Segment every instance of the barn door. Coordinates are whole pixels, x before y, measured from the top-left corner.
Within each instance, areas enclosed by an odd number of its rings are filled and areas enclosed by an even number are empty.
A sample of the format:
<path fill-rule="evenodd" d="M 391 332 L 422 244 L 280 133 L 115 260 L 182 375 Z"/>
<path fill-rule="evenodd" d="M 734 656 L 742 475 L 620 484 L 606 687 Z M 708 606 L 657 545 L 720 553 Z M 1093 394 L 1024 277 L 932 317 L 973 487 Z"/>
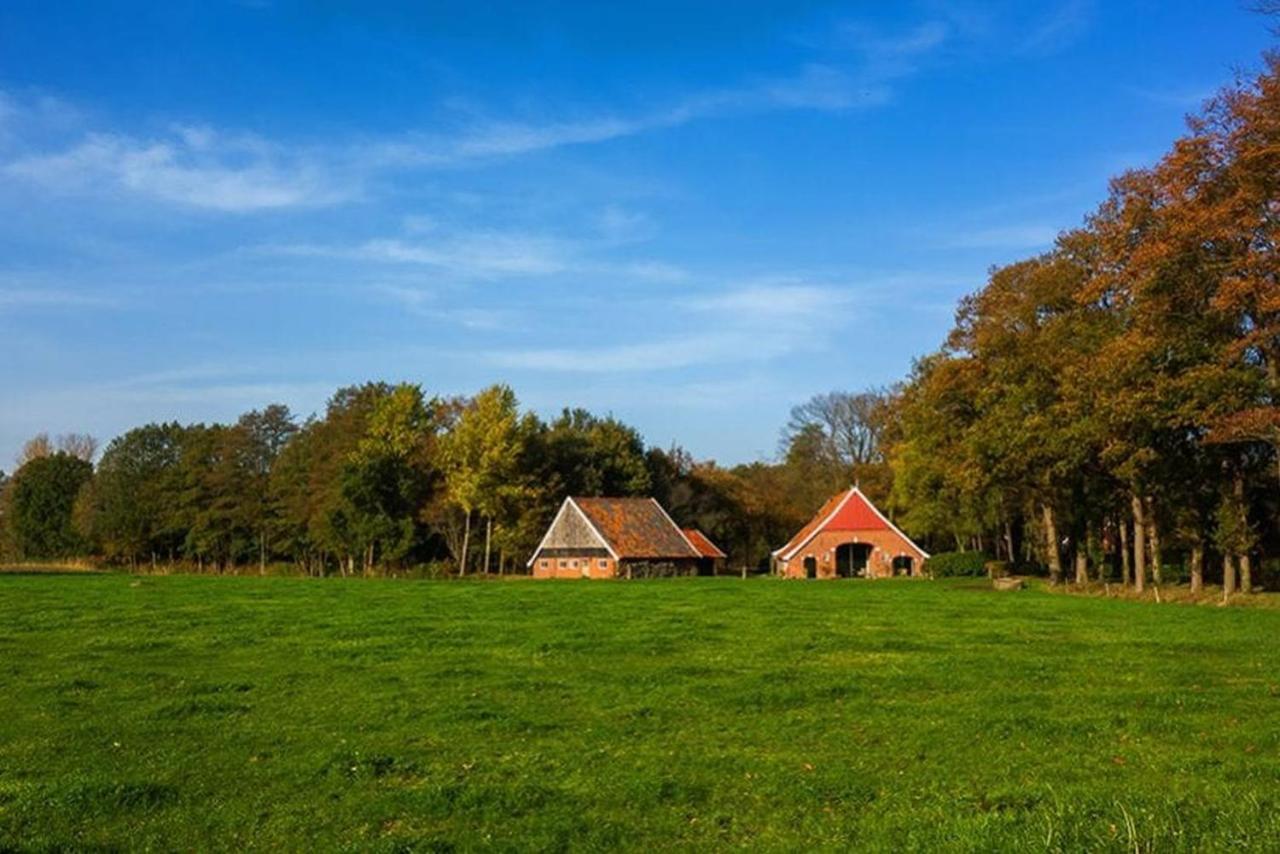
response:
<path fill-rule="evenodd" d="M 813 579 L 817 577 L 817 560 L 812 556 L 806 556 L 803 561 L 803 564 L 806 578 Z"/>

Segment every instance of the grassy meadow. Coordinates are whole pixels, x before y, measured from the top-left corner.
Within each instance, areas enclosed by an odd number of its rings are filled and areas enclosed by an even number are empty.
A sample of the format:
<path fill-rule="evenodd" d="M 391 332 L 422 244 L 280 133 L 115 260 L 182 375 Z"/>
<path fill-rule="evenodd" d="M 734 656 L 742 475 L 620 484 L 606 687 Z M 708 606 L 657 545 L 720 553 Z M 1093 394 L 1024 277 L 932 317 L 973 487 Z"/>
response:
<path fill-rule="evenodd" d="M 1274 850 L 1280 827 L 1280 611 L 1148 604 L 1027 591 L 1001 595 L 976 582 L 796 582 L 695 579 L 625 583 L 411 582 L 102 575 L 0 575 L 0 849 L 211 848 L 408 850 L 662 848 L 1045 850 L 1198 850 L 1238 846 Z"/>

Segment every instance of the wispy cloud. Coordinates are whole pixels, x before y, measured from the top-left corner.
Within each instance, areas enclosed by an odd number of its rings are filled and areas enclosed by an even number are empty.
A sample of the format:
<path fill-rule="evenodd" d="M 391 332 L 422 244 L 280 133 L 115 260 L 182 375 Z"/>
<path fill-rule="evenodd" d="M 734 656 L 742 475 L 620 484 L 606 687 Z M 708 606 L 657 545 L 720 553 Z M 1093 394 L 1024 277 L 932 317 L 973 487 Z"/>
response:
<path fill-rule="evenodd" d="M 573 145 L 603 142 L 726 115 L 788 110 L 839 112 L 882 105 L 892 99 L 892 84 L 918 72 L 922 60 L 943 45 L 950 34 L 947 25 L 933 20 L 898 36 L 886 36 L 855 25 L 846 25 L 842 36 L 846 50 L 839 62 L 807 63 L 790 75 L 749 79 L 740 86 L 699 91 L 664 107 L 647 111 L 547 122 L 492 121 L 479 123 L 452 138 L 411 137 L 377 146 L 377 150 L 386 160 L 430 165 L 497 156 L 508 156 Z"/>
<path fill-rule="evenodd" d="M 483 160 L 514 157 L 568 146 L 596 144 L 722 116 L 788 110 L 839 112 L 882 105 L 893 98 L 893 84 L 917 72 L 920 61 L 947 40 L 947 25 L 931 22 L 896 37 L 850 28 L 846 34 L 848 49 L 834 62 L 804 64 L 790 75 L 749 77 L 738 86 L 698 90 L 663 106 L 534 121 L 507 118 L 475 119 L 446 131 L 411 130 L 379 138 L 302 146 L 204 127 L 179 126 L 156 136 L 87 129 L 58 146 L 35 143 L 0 166 L 0 174 L 62 193 L 124 193 L 182 207 L 232 213 L 243 213 L 331 205 L 355 199 L 371 175 L 409 169 L 443 169 Z M 24 123 L 33 124 L 39 108 L 0 92 L 0 132 Z"/>
<path fill-rule="evenodd" d="M 418 266 L 438 271 L 458 280 L 483 280 L 593 274 L 663 281 L 678 281 L 686 277 L 685 271 L 664 262 L 648 259 L 619 260 L 602 257 L 600 252 L 612 246 L 613 240 L 573 239 L 544 234 L 491 230 L 441 230 L 422 234 L 377 238 L 350 245 L 299 244 L 262 246 L 257 252 L 290 256 L 328 258 L 378 265 Z"/>
<path fill-rule="evenodd" d="M 1085 33 L 1092 22 L 1094 7 L 1094 0 L 1064 0 L 1054 11 L 1034 24 L 1021 43 L 1020 50 L 1023 54 L 1042 55 L 1051 54 L 1068 46 Z"/>
<path fill-rule="evenodd" d="M 486 358 L 499 367 L 524 370 L 596 374 L 660 372 L 706 365 L 766 362 L 826 340 L 825 329 L 848 308 L 852 300 L 846 289 L 781 281 L 773 284 L 753 284 L 681 301 L 687 326 L 673 322 L 673 329 L 646 340 L 614 345 L 581 348 L 563 347 L 492 351 Z"/>
<path fill-rule="evenodd" d="M 5 175 L 35 183 L 54 192 L 73 193 L 125 192 L 183 206 L 235 213 L 330 204 L 351 197 L 353 188 L 340 186 L 332 171 L 255 137 L 226 138 L 209 129 L 179 128 L 162 138 L 144 139 L 118 134 L 89 133 L 83 140 L 58 153 L 35 153 L 19 157 L 2 166 Z"/>
<path fill-rule="evenodd" d="M 376 285 L 375 290 L 416 316 L 445 321 L 473 331 L 490 331 L 510 328 L 513 324 L 514 313 L 508 310 L 462 306 L 454 307 L 446 303 L 438 289 L 397 284 Z"/>
<path fill-rule="evenodd" d="M 691 298 L 685 301 L 685 305 L 695 310 L 717 315 L 737 324 L 755 324 L 774 325 L 793 319 L 807 320 L 819 316 L 824 312 L 838 310 L 851 302 L 851 295 L 847 290 L 783 280 L 771 283 L 757 283 L 715 294 Z"/>
<path fill-rule="evenodd" d="M 77 291 L 52 288 L 16 288 L 0 287 L 0 310 L 27 308 L 101 308 L 117 306 L 120 302 L 117 298 Z"/>

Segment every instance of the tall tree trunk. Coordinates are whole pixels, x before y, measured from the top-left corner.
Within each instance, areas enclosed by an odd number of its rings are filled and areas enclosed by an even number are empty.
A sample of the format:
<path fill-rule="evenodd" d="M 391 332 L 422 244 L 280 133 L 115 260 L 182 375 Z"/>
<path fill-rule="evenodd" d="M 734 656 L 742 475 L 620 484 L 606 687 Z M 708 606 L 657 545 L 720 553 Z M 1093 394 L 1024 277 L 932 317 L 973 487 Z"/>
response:
<path fill-rule="evenodd" d="M 483 573 L 488 576 L 490 570 L 492 528 L 493 522 L 492 517 L 486 517 L 485 547 Z"/>
<path fill-rule="evenodd" d="M 1007 559 L 1011 565 L 1017 562 L 1014 550 L 1014 546 L 1012 524 L 1007 519 L 1003 524 L 1003 535 Z"/>
<path fill-rule="evenodd" d="M 1204 554 L 1203 547 L 1199 542 L 1191 547 L 1190 558 L 1190 588 L 1192 593 L 1198 593 L 1202 590 L 1203 584 L 1203 572 Z"/>
<path fill-rule="evenodd" d="M 1133 569 L 1134 573 L 1134 589 L 1141 594 L 1145 589 L 1146 563 L 1146 534 L 1147 528 L 1143 503 L 1142 499 L 1135 494 L 1132 499 L 1132 508 L 1134 523 Z"/>
<path fill-rule="evenodd" d="M 464 577 L 467 573 L 467 559 L 469 548 L 471 529 L 471 511 L 467 510 L 465 515 L 464 532 L 461 553 L 459 556 L 459 575 Z"/>
<path fill-rule="evenodd" d="M 1052 508 L 1047 503 L 1042 505 L 1042 513 L 1045 529 L 1046 558 L 1049 570 L 1051 583 L 1058 584 L 1062 581 L 1062 566 L 1059 545 L 1059 540 L 1055 516 Z"/>
<path fill-rule="evenodd" d="M 1087 585 L 1089 581 L 1088 570 L 1088 551 L 1089 529 L 1087 524 L 1083 533 L 1075 545 L 1074 563 L 1075 571 L 1075 584 L 1080 585 Z"/>
<path fill-rule="evenodd" d="M 1122 585 L 1127 588 L 1132 582 L 1132 578 L 1128 530 L 1128 521 L 1122 512 L 1118 519 L 1118 526 L 1121 572 Z"/>
<path fill-rule="evenodd" d="M 266 568 L 266 535 L 265 531 L 261 531 L 259 536 L 260 556 L 259 567 L 260 575 L 265 576 Z"/>
<path fill-rule="evenodd" d="M 1239 570 L 1240 592 L 1247 594 L 1252 593 L 1252 570 L 1251 557 L 1246 549 L 1239 557 Z M 1247 505 L 1245 499 L 1245 485 L 1243 476 L 1238 469 L 1234 477 L 1233 490 L 1239 513 L 1247 528 Z"/>
<path fill-rule="evenodd" d="M 1145 501 L 1146 520 L 1148 528 L 1152 580 L 1158 587 L 1162 582 L 1162 568 L 1159 529 L 1158 523 L 1151 498 L 1147 497 Z"/>
<path fill-rule="evenodd" d="M 1235 559 L 1234 555 L 1228 554 L 1223 557 L 1224 564 L 1223 573 L 1223 598 L 1225 602 L 1236 590 L 1236 572 Z"/>

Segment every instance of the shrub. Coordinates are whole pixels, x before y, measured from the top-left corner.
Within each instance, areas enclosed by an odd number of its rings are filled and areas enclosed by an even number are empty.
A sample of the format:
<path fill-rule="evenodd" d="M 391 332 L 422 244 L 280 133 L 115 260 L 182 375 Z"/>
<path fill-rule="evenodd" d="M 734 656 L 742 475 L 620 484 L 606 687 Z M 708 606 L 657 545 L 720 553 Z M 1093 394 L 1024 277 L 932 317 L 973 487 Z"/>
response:
<path fill-rule="evenodd" d="M 924 568 L 926 573 L 938 577 L 965 576 L 980 576 L 985 574 L 986 555 L 979 551 L 965 551 L 961 552 L 947 552 L 933 555 L 927 561 Z"/>

